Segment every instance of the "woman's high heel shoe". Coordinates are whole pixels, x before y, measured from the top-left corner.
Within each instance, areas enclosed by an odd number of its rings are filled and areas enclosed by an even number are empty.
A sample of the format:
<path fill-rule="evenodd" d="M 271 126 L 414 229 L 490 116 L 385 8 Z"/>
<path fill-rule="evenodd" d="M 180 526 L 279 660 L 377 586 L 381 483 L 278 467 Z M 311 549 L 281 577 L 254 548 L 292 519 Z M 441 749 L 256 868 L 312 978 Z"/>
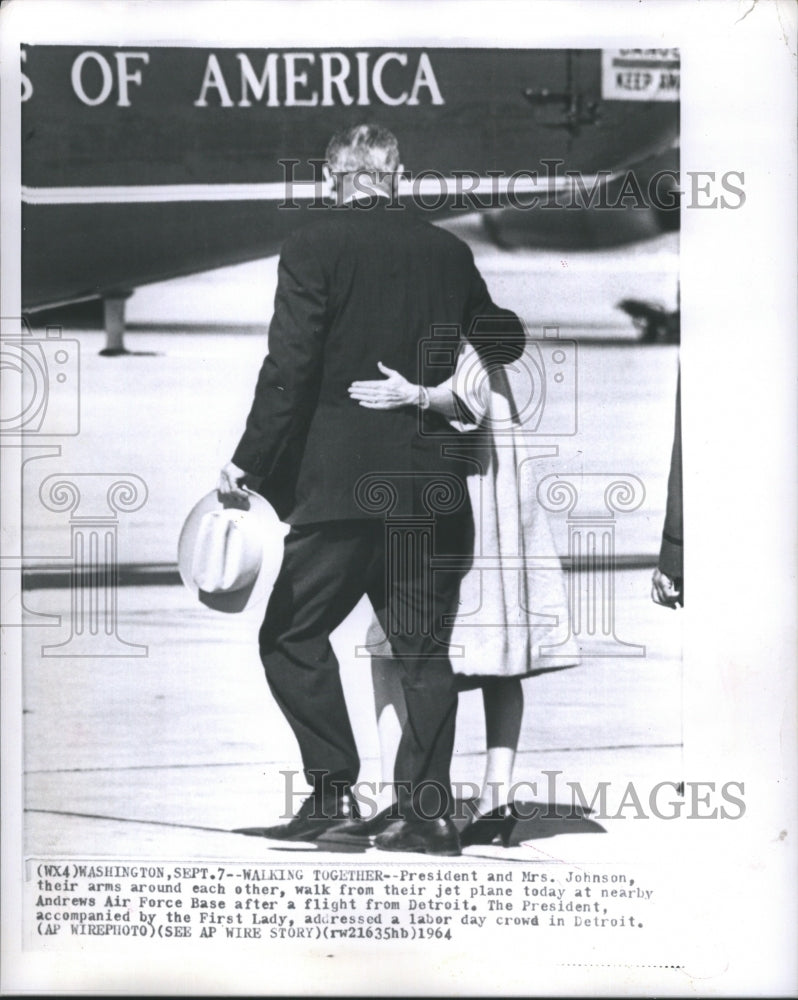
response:
<path fill-rule="evenodd" d="M 507 848 L 513 831 L 519 817 L 512 804 L 501 806 L 484 815 L 480 815 L 460 833 L 461 846 L 485 845 L 491 844 L 498 835 L 501 839 L 502 846 Z"/>

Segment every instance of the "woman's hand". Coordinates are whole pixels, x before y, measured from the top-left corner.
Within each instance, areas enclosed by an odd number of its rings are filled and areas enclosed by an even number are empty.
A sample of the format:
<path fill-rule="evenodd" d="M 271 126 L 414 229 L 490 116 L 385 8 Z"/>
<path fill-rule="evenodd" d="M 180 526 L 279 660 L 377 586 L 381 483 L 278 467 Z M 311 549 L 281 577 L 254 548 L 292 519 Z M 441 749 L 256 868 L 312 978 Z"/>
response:
<path fill-rule="evenodd" d="M 355 381 L 348 388 L 350 398 L 367 408 L 387 410 L 409 405 L 416 406 L 419 401 L 419 387 L 412 384 L 399 373 L 378 362 L 378 369 L 387 377 L 379 380 Z"/>

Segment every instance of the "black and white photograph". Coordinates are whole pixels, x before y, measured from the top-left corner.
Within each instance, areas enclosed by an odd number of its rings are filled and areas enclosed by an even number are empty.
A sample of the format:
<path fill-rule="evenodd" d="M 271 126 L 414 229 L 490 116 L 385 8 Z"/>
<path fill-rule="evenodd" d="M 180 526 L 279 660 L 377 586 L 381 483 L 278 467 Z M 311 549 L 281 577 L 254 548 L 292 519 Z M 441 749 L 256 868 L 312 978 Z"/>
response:
<path fill-rule="evenodd" d="M 3 994 L 792 996 L 795 986 L 795 526 L 796 6 L 783 0 L 534 0 L 530 3 L 200 0 L 15 0 L 2 4 L 2 546 Z"/>

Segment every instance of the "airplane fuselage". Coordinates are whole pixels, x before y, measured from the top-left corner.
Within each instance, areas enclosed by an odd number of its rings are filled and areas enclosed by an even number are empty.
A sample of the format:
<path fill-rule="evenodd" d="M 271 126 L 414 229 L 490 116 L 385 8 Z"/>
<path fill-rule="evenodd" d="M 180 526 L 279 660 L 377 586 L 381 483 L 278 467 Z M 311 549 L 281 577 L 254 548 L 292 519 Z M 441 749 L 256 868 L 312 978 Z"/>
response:
<path fill-rule="evenodd" d="M 464 48 L 247 49 L 152 46 L 121 48 L 35 45 L 23 49 L 22 181 L 23 185 L 23 306 L 27 309 L 122 292 L 141 284 L 276 253 L 286 234 L 312 216 L 321 199 L 320 164 L 332 133 L 360 121 L 377 121 L 397 134 L 408 173 L 402 195 L 435 217 L 485 206 L 455 197 L 457 177 L 465 177 L 465 190 L 497 191 L 493 214 L 519 209 L 506 201 L 508 178 L 516 177 L 517 191 L 545 191 L 553 171 L 590 177 L 670 153 L 678 137 L 678 51 L 664 49 L 609 65 L 599 50 L 468 49 Z M 534 234 L 537 223 L 530 207 L 523 228 Z"/>

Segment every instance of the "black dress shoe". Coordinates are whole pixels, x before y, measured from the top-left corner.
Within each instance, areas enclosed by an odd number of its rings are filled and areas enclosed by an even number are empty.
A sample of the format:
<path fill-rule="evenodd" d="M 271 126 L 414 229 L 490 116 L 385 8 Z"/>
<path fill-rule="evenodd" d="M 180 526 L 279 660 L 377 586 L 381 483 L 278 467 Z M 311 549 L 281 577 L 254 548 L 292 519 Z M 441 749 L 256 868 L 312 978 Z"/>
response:
<path fill-rule="evenodd" d="M 248 835 L 286 841 L 313 841 L 326 832 L 346 823 L 355 828 L 361 823 L 359 811 L 356 800 L 349 791 L 333 796 L 323 797 L 313 793 L 305 799 L 297 813 L 289 822 L 267 827 L 251 828 L 239 831 Z"/>
<path fill-rule="evenodd" d="M 460 831 L 461 846 L 484 845 L 490 844 L 499 836 L 502 844 L 507 849 L 513 831 L 519 817 L 513 805 L 501 806 L 484 815 L 477 815 L 473 822 Z"/>
<path fill-rule="evenodd" d="M 435 820 L 403 820 L 395 824 L 375 838 L 375 846 L 381 850 L 399 852 L 410 852 L 441 856 L 459 856 L 461 852 L 460 839 L 456 828 L 450 818 L 442 818 Z"/>
<path fill-rule="evenodd" d="M 366 838 L 375 836 L 383 832 L 393 823 L 398 822 L 401 818 L 396 811 L 396 804 L 382 810 L 369 819 L 354 818 L 346 821 L 334 827 L 333 832 L 334 836 L 342 835 Z"/>

